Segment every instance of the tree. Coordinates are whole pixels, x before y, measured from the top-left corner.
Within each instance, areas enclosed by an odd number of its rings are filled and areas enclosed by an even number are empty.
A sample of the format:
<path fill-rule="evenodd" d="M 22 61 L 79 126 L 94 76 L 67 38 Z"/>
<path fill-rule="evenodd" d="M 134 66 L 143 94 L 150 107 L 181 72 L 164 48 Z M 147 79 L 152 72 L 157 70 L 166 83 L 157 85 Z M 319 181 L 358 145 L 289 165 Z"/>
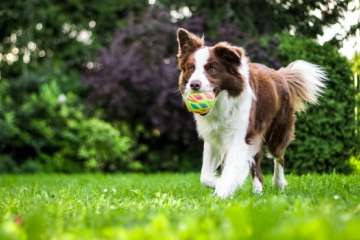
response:
<path fill-rule="evenodd" d="M 323 33 L 323 27 L 337 23 L 344 14 L 348 8 L 348 4 L 353 0 L 332 1 L 324 0 L 313 1 L 313 0 L 294 1 L 290 0 L 225 0 L 221 1 L 213 0 L 187 0 L 183 1 L 165 0 L 158 0 L 160 4 L 176 10 L 184 7 L 188 7 L 193 15 L 205 16 L 207 22 L 210 22 L 213 29 L 225 22 L 230 22 L 239 27 L 239 29 L 255 36 L 272 34 L 284 31 L 293 31 L 297 35 L 302 35 L 314 38 L 319 34 Z"/>
<path fill-rule="evenodd" d="M 87 60 L 89 60 L 102 45 L 108 43 L 111 39 L 115 30 L 127 24 L 127 19 L 148 7 L 147 0 L 135 1 L 97 0 L 68 0 L 62 1 L 40 0 L 28 0 L 28 1 L 16 0 L 12 1 L 0 1 L 0 51 L 4 56 L 8 53 L 14 54 L 14 61 L 0 61 L 0 68 L 3 75 L 16 75 L 21 73 L 25 67 L 32 63 L 43 62 L 44 59 L 55 59 L 66 62 L 67 66 L 79 69 L 85 65 Z M 8 67 L 8 62 L 10 62 L 11 68 Z M 16 48 L 15 52 L 10 52 Z"/>

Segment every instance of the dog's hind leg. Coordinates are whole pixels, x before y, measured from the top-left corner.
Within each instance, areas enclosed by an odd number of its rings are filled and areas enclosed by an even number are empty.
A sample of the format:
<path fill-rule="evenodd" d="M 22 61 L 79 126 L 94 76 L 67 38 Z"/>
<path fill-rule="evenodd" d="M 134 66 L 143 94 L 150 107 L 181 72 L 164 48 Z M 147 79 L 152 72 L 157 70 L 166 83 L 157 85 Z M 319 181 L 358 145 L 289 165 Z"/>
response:
<path fill-rule="evenodd" d="M 261 168 L 260 164 L 262 157 L 262 151 L 260 151 L 255 155 L 254 160 L 253 164 L 252 162 L 251 171 L 252 178 L 253 192 L 256 193 L 261 194 L 263 190 L 263 177 Z"/>
<path fill-rule="evenodd" d="M 287 183 L 284 172 L 284 158 L 283 156 L 281 157 L 275 157 L 274 160 L 274 172 L 272 180 L 273 185 L 277 187 L 281 190 L 283 190 L 286 188 L 287 184 Z"/>
<path fill-rule="evenodd" d="M 272 180 L 274 186 L 275 186 L 282 190 L 287 186 L 287 182 L 285 178 L 284 171 L 284 165 L 285 161 L 284 157 L 285 151 L 287 147 L 291 142 L 294 138 L 295 121 L 295 117 L 294 113 L 289 113 L 286 118 L 281 121 L 278 121 L 272 129 L 273 132 L 270 135 L 268 141 L 268 145 L 270 153 L 274 156 L 274 172 Z"/>
<path fill-rule="evenodd" d="M 287 185 L 287 182 L 285 178 L 284 170 L 284 166 L 285 160 L 284 156 L 286 148 L 290 143 L 292 141 L 293 129 L 292 127 L 290 131 L 284 132 L 284 136 L 285 134 L 287 135 L 282 137 L 287 141 L 282 141 L 280 145 L 279 143 L 281 142 L 273 142 L 269 145 L 269 149 L 274 158 L 274 171 L 272 180 L 273 186 L 277 186 L 280 190 L 284 190 Z"/>
<path fill-rule="evenodd" d="M 251 174 L 252 178 L 253 192 L 258 194 L 262 193 L 263 189 L 263 177 L 261 167 L 262 151 L 262 147 L 263 139 L 262 134 L 261 134 L 254 137 L 249 141 L 250 147 L 250 155 L 253 156 L 253 160 L 251 164 Z"/>

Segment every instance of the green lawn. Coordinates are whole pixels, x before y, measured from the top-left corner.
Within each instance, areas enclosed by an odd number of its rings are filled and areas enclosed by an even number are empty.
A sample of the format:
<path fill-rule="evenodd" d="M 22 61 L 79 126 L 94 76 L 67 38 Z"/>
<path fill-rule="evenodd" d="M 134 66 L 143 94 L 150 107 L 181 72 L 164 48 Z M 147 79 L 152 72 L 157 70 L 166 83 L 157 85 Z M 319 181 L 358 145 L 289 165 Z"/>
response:
<path fill-rule="evenodd" d="M 270 186 L 271 177 L 267 175 L 264 195 L 260 196 L 252 195 L 250 182 L 230 200 L 219 200 L 212 196 L 213 191 L 200 185 L 197 174 L 160 174 L 146 175 L 134 174 L 112 175 L 88 175 L 26 175 L 16 176 L 4 175 L 0 177 L 0 239 L 325 239 L 360 239 L 360 176 L 324 175 L 288 176 L 289 186 L 285 192 L 279 192 Z"/>

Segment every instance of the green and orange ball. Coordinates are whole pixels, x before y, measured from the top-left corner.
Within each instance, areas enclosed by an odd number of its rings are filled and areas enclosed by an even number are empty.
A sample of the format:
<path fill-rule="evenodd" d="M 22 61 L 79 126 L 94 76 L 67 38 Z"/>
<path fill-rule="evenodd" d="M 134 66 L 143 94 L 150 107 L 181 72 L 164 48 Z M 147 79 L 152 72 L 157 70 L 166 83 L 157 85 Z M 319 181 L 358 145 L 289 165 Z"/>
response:
<path fill-rule="evenodd" d="M 210 92 L 193 92 L 187 95 L 183 96 L 184 101 L 188 111 L 202 115 L 206 114 L 214 107 L 216 98 L 214 93 L 212 91 Z"/>

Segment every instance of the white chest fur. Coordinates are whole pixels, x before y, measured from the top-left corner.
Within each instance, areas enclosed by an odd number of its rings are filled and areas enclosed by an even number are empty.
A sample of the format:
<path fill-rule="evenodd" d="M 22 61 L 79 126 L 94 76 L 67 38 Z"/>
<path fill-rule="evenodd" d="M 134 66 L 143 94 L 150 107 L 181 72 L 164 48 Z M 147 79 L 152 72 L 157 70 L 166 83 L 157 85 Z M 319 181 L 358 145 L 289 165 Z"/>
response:
<path fill-rule="evenodd" d="M 215 107 L 208 115 L 203 116 L 195 115 L 197 130 L 200 137 L 210 144 L 214 151 L 223 156 L 232 144 L 246 144 L 245 139 L 249 123 L 249 116 L 251 108 L 252 94 L 250 87 L 248 85 L 239 97 L 230 97 L 226 91 L 221 92 L 218 97 Z"/>

